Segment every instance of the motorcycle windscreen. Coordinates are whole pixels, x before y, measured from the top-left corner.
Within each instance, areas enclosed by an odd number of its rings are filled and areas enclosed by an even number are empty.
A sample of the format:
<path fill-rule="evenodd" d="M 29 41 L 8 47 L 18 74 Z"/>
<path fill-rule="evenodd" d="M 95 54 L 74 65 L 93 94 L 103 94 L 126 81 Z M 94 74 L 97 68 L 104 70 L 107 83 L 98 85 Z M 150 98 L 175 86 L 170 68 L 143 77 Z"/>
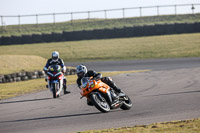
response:
<path fill-rule="evenodd" d="M 83 87 L 84 89 L 87 85 L 89 80 L 89 77 L 83 77 L 81 80 L 82 89 Z"/>

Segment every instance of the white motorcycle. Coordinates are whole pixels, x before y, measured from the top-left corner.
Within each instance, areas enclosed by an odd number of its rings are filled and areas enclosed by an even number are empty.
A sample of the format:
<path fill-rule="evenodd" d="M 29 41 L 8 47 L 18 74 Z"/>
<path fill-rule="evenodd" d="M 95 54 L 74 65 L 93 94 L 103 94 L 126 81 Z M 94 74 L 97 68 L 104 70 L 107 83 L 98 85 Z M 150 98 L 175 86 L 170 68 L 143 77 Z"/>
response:
<path fill-rule="evenodd" d="M 63 89 L 63 83 L 64 75 L 61 70 L 62 70 L 62 69 L 60 65 L 51 65 L 48 70 L 47 74 L 48 78 L 48 86 L 49 90 L 53 93 L 53 98 L 55 98 L 59 97 L 59 95 Z"/>

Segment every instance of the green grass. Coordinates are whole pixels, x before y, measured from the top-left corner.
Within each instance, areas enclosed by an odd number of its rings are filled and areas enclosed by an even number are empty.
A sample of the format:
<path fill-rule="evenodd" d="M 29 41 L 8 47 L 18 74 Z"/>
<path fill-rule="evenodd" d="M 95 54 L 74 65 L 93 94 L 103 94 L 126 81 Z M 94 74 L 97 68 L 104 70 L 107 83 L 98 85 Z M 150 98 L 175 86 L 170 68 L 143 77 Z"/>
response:
<path fill-rule="evenodd" d="M 174 35 L 156 36 L 146 37 L 128 38 L 100 40 L 75 41 L 67 42 L 45 43 L 36 44 L 14 45 L 4 46 L 0 46 L 0 55 L 34 55 L 42 57 L 46 59 L 50 58 L 52 51 L 57 51 L 60 53 L 60 57 L 66 62 L 85 61 L 110 60 L 139 59 L 162 58 L 167 58 L 190 57 L 200 57 L 200 33 L 196 33 L 192 34 L 184 34 Z"/>
<path fill-rule="evenodd" d="M 172 15 L 158 16 L 142 17 L 138 17 L 122 19 L 106 19 L 108 20 L 102 19 L 93 19 L 88 22 L 88 20 L 79 20 L 73 21 L 72 25 L 71 22 L 72 21 L 53 24 L 39 24 L 38 26 L 35 24 L 31 24 L 21 25 L 21 30 L 19 30 L 19 26 L 18 25 L 6 26 L 6 28 L 2 28 L 2 25 L 0 28 L 0 36 L 9 36 L 13 35 L 17 36 L 24 35 L 36 34 L 49 33 L 53 32 L 60 33 L 64 31 L 75 31 L 86 30 L 103 29 L 108 28 L 106 29 L 121 28 L 126 27 L 141 26 L 146 25 L 163 24 L 184 23 L 189 23 L 200 22 L 200 14 L 188 14 L 184 15 Z"/>
<path fill-rule="evenodd" d="M 126 127 L 114 129 L 115 128 L 111 129 L 97 130 L 92 130 L 80 132 L 76 132 L 79 133 L 200 133 L 200 118 L 196 119 L 188 120 L 179 121 L 175 121 L 162 123 L 156 123 L 148 125 L 144 125 L 132 127 Z"/>

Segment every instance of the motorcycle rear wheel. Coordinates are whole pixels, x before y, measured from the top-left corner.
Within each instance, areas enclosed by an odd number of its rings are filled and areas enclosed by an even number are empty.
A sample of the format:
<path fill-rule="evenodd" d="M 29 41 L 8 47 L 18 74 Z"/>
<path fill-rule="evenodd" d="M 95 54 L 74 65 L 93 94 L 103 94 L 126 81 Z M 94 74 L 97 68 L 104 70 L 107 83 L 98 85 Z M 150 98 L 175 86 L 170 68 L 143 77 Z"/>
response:
<path fill-rule="evenodd" d="M 98 110 L 104 113 L 106 113 L 110 111 L 110 106 L 107 102 L 105 98 L 98 92 L 94 93 L 93 92 L 90 96 L 90 99 L 91 101 Z"/>
<path fill-rule="evenodd" d="M 124 98 L 126 99 L 124 100 L 122 106 L 120 108 L 124 110 L 129 110 L 132 106 L 132 102 L 130 98 L 126 95 Z"/>

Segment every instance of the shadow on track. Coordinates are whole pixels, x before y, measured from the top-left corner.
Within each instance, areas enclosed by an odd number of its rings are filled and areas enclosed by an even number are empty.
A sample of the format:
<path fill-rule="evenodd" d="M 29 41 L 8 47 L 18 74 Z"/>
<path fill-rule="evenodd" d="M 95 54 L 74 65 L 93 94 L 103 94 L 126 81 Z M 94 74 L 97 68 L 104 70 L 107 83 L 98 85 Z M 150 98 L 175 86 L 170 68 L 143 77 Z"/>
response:
<path fill-rule="evenodd" d="M 182 92 L 170 93 L 162 94 L 152 95 L 148 95 L 144 97 L 157 96 L 170 95 L 184 94 L 198 93 L 200 93 L 200 90 L 196 90 L 198 91 L 190 91 Z"/>
<path fill-rule="evenodd" d="M 4 123 L 19 122 L 25 122 L 29 121 L 42 120 L 54 119 L 65 118 L 73 117 L 88 116 L 93 115 L 102 114 L 102 112 L 95 112 L 93 113 L 78 114 L 66 115 L 59 116 L 55 116 L 43 117 L 36 118 L 24 119 L 14 120 L 8 121 L 4 121 L 0 122 L 0 123 Z"/>
<path fill-rule="evenodd" d="M 52 99 L 53 98 L 42 98 L 40 99 L 31 99 L 27 100 L 15 101 L 4 102 L 0 102 L 0 104 L 4 104 L 17 103 L 27 102 L 40 101 Z"/>

